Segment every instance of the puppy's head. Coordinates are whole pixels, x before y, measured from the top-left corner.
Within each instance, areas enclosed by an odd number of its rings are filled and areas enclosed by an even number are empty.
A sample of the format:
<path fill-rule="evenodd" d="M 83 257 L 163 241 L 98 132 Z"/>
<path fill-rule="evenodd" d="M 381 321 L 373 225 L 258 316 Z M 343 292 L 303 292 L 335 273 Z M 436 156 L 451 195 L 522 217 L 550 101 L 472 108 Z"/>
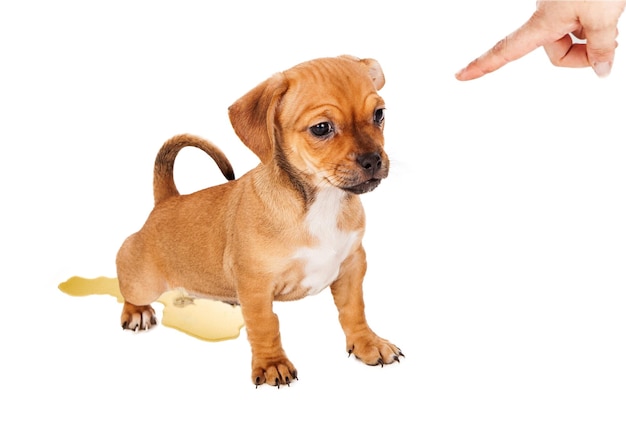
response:
<path fill-rule="evenodd" d="M 332 185 L 351 193 L 360 194 L 373 190 L 388 174 L 389 162 L 385 152 L 383 134 L 385 111 L 384 100 L 376 93 L 385 83 L 381 66 L 374 60 L 343 56 L 335 58 L 322 58 L 303 63 L 269 78 L 233 104 L 229 109 L 230 120 L 238 136 L 265 164 L 274 162 L 289 174 L 291 179 L 309 188 Z"/>

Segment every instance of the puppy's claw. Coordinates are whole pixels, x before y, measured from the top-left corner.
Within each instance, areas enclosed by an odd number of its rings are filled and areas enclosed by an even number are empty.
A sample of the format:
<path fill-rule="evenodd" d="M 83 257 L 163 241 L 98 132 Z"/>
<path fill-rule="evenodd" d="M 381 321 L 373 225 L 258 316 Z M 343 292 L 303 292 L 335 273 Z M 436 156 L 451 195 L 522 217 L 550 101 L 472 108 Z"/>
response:
<path fill-rule="evenodd" d="M 382 358 L 379 358 L 378 360 L 378 364 L 382 365 L 381 366 L 381 368 L 384 367 L 384 363 Z"/>
<path fill-rule="evenodd" d="M 146 331 L 157 324 L 157 319 L 154 310 L 150 305 L 138 306 L 125 302 L 124 305 L 120 321 L 123 329 L 137 332 L 140 331 Z"/>
<path fill-rule="evenodd" d="M 137 331 L 137 326 L 133 327 L 131 327 L 130 322 L 124 322 L 122 325 L 122 329 L 124 330 Z"/>

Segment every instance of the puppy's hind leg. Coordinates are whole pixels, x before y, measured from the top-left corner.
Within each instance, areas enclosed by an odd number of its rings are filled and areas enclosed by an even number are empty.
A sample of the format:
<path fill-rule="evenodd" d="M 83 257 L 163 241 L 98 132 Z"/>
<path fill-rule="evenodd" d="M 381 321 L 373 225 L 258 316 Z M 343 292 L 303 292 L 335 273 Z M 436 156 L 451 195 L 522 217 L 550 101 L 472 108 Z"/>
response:
<path fill-rule="evenodd" d="M 136 236 L 131 236 L 124 243 L 118 253 L 116 261 L 119 286 L 124 302 L 121 318 L 121 325 L 123 329 L 136 330 L 147 330 L 157 324 L 156 313 L 150 304 L 157 299 L 165 289 L 165 283 L 156 276 L 156 271 L 150 269 L 150 264 L 144 258 L 140 258 L 137 251 Z"/>

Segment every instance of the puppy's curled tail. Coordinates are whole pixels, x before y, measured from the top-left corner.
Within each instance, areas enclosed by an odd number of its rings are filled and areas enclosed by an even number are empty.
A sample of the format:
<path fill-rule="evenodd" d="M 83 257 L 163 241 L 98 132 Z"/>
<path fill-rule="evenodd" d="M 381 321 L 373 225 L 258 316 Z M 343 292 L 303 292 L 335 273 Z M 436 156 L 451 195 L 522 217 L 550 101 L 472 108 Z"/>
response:
<path fill-rule="evenodd" d="M 200 149 L 212 157 L 227 180 L 234 180 L 235 178 L 233 169 L 229 161 L 222 151 L 212 143 L 198 136 L 187 134 L 182 134 L 173 137 L 164 143 L 156 157 L 154 168 L 153 191 L 154 195 L 155 205 L 170 197 L 179 195 L 174 180 L 174 162 L 179 151 L 186 146 L 192 146 Z"/>

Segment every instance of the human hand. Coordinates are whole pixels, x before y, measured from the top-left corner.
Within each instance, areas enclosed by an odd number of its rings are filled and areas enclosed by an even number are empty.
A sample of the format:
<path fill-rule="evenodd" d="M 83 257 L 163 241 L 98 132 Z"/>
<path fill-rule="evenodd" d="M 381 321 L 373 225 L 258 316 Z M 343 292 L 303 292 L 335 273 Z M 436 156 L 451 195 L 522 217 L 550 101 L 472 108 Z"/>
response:
<path fill-rule="evenodd" d="M 455 75 L 458 80 L 464 81 L 478 78 L 522 57 L 542 45 L 553 65 L 561 67 L 591 67 L 600 78 L 610 74 L 615 53 L 618 21 L 626 5 L 626 1 L 612 0 L 567 1 L 563 0 L 538 0 L 536 10 L 529 20 L 518 29 L 500 41 L 488 51 L 470 63 Z M 583 41 L 577 43 L 571 36 Z"/>

